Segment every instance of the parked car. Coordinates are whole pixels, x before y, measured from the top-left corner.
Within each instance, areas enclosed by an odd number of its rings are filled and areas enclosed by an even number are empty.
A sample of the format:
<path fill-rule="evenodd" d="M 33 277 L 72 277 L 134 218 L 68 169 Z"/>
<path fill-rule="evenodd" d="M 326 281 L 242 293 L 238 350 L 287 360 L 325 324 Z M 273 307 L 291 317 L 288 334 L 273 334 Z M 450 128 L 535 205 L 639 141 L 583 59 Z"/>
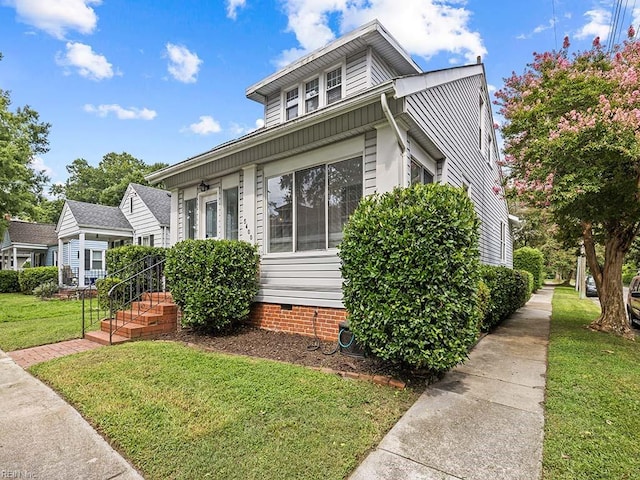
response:
<path fill-rule="evenodd" d="M 633 278 L 630 284 L 627 299 L 627 311 L 629 319 L 630 324 L 632 327 L 636 326 L 640 327 L 640 275 Z"/>
<path fill-rule="evenodd" d="M 589 275 L 586 279 L 586 285 L 585 292 L 587 297 L 596 297 L 598 296 L 596 284 L 594 279 L 593 276 Z"/>

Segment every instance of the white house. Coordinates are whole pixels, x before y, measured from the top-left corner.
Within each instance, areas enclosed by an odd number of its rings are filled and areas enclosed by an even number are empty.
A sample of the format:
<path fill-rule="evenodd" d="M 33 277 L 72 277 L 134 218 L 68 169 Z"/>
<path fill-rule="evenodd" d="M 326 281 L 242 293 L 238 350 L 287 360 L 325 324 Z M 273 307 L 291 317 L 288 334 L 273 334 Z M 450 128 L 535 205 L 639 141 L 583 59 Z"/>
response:
<path fill-rule="evenodd" d="M 170 192 L 133 183 L 128 186 L 119 207 L 106 206 L 69 200 L 66 201 L 56 227 L 58 246 L 58 251 L 62 252 L 59 268 L 59 284 L 72 284 L 85 285 L 106 275 L 105 253 L 107 249 L 132 243 L 151 246 L 169 247 Z"/>
<path fill-rule="evenodd" d="M 485 264 L 512 266 L 512 245 L 506 201 L 493 191 L 500 183 L 498 152 L 484 68 L 481 63 L 425 73 L 378 21 L 372 21 L 247 88 L 245 96 L 264 105 L 265 127 L 147 176 L 152 183 L 162 181 L 171 192 L 171 244 L 187 238 L 237 238 L 258 244 L 261 255 L 261 286 L 251 318 L 254 323 L 262 327 L 311 334 L 314 316 L 320 337 L 336 338 L 338 321 L 345 318 L 337 249 L 345 223 L 363 196 L 418 182 L 443 182 L 466 189 L 481 220 L 480 257 Z"/>

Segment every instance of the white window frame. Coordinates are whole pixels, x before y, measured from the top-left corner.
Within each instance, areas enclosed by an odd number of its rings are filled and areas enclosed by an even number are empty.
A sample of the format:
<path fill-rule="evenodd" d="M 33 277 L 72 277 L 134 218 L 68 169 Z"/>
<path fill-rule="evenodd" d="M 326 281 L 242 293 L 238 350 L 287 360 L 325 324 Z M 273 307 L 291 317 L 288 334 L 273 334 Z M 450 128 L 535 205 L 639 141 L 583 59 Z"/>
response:
<path fill-rule="evenodd" d="M 268 175 L 268 177 L 265 171 L 264 179 L 265 191 L 264 195 L 266 200 L 262 203 L 266 206 L 268 202 L 268 196 L 267 187 L 269 179 L 291 174 L 293 179 L 292 187 L 295 194 L 295 176 L 296 172 L 319 166 L 325 166 L 325 179 L 324 183 L 325 195 L 325 200 L 324 204 L 325 212 L 324 219 L 325 247 L 320 249 L 312 250 L 297 250 L 297 215 L 295 199 L 294 200 L 292 214 L 292 247 L 291 251 L 283 252 L 269 252 L 270 238 L 270 234 L 269 213 L 266 207 L 263 216 L 265 220 L 264 250 L 268 256 L 312 255 L 324 252 L 334 254 L 339 249 L 336 247 L 329 247 L 329 226 L 328 203 L 328 179 L 327 172 L 328 166 L 348 160 L 360 157 L 362 165 L 361 177 L 362 181 L 362 199 L 365 196 L 364 187 L 365 160 L 364 151 L 359 151 L 361 152 L 349 155 L 343 155 L 328 161 L 318 162 L 310 164 L 301 164 L 297 167 Z"/>
<path fill-rule="evenodd" d="M 238 188 L 238 238 L 240 238 L 240 231 L 242 223 L 241 220 L 241 213 L 240 206 L 241 200 L 240 181 L 240 177 L 239 173 L 236 173 L 222 178 L 220 186 L 220 194 L 218 198 L 218 210 L 219 214 L 218 219 L 218 238 L 227 238 L 225 213 L 226 211 L 226 205 L 224 205 L 224 191 L 236 187 Z"/>
<path fill-rule="evenodd" d="M 194 220 L 194 225 L 196 229 L 193 238 L 195 239 L 199 238 L 199 227 L 198 223 L 199 219 L 198 210 L 198 200 L 197 195 L 192 197 L 184 197 L 183 202 L 183 238 L 184 240 L 192 238 L 188 235 L 187 208 L 187 202 L 194 199 L 195 203 L 194 214 L 196 218 Z"/>
<path fill-rule="evenodd" d="M 500 260 L 502 263 L 506 263 L 506 258 L 507 236 L 507 227 L 505 222 L 501 220 L 500 225 Z"/>
<path fill-rule="evenodd" d="M 338 102 L 344 98 L 345 84 L 345 74 L 344 69 L 342 63 L 335 68 L 331 68 L 323 72 L 324 84 L 324 101 L 325 105 L 330 105 L 328 98 L 330 89 L 328 85 L 328 78 L 329 74 L 334 72 L 338 70 L 340 71 L 340 84 L 330 88 L 332 90 L 340 87 L 340 98 L 331 103 L 332 104 Z"/>
<path fill-rule="evenodd" d="M 301 97 L 300 93 L 301 87 L 299 84 L 283 91 L 283 96 L 282 101 L 284 108 L 283 117 L 285 121 L 293 120 L 301 115 Z M 289 105 L 289 102 L 293 102 L 293 100 L 288 100 L 288 94 L 294 91 L 298 92 L 297 93 L 297 97 L 295 99 L 296 115 L 291 118 L 287 118 L 287 113 L 290 107 L 294 107 L 294 104 Z"/>
<path fill-rule="evenodd" d="M 205 192 L 201 192 L 198 196 L 198 210 L 203 213 L 198 216 L 199 223 L 198 238 L 206 239 L 206 204 L 212 201 L 217 201 L 216 221 L 217 229 L 215 237 L 209 237 L 211 238 L 218 239 L 222 238 L 220 235 L 221 230 L 220 225 L 220 214 L 221 208 L 220 191 L 218 188 L 214 188 Z"/>

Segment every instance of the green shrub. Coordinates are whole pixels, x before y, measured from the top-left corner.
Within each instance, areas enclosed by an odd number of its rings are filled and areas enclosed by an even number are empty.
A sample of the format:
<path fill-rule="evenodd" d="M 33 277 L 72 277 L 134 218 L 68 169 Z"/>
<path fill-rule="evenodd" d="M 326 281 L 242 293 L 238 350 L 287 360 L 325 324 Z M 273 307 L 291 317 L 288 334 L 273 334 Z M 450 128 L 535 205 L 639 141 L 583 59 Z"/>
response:
<path fill-rule="evenodd" d="M 219 331 L 244 318 L 248 315 L 251 303 L 258 290 L 259 255 L 255 246 L 243 241 L 225 240 L 213 240 L 186 240 L 178 243 L 167 251 L 165 270 L 168 287 L 172 294 L 175 302 L 182 310 L 182 325 L 213 331 Z"/>
<path fill-rule="evenodd" d="M 167 249 L 159 247 L 155 247 L 135 245 L 128 245 L 106 250 L 106 266 L 109 277 L 116 275 L 120 278 L 125 279 L 134 274 L 141 269 L 141 264 L 133 265 L 148 257 L 152 257 L 142 268 L 150 266 L 165 258 Z"/>
<path fill-rule="evenodd" d="M 525 270 L 531 273 L 534 278 L 534 292 L 543 285 L 545 275 L 544 256 L 540 250 L 529 247 L 523 247 L 514 251 L 513 256 L 513 269 Z"/>
<path fill-rule="evenodd" d="M 630 263 L 625 263 L 622 268 L 622 278 L 623 284 L 628 286 L 633 278 L 633 277 L 637 275 L 638 269 L 634 264 Z"/>
<path fill-rule="evenodd" d="M 108 277 L 96 280 L 97 297 L 99 308 L 106 311 L 110 309 L 110 302 L 108 294 L 112 287 L 113 287 L 122 281 L 119 277 Z M 114 307 L 114 311 L 119 310 L 121 305 L 116 304 Z"/>
<path fill-rule="evenodd" d="M 0 293 L 14 293 L 20 291 L 19 276 L 19 272 L 12 270 L 0 270 Z"/>
<path fill-rule="evenodd" d="M 480 280 L 478 283 L 477 300 L 481 319 L 484 319 L 488 313 L 491 306 L 491 293 L 488 286 L 484 281 Z"/>
<path fill-rule="evenodd" d="M 488 331 L 494 328 L 505 320 L 519 308 L 525 304 L 530 298 L 529 287 L 529 277 L 528 273 L 507 268 L 503 266 L 497 266 L 483 265 L 481 268 L 481 276 L 482 280 L 488 287 L 490 291 L 490 297 L 489 308 L 482 321 L 481 328 L 484 331 Z"/>
<path fill-rule="evenodd" d="M 462 361 L 477 337 L 479 311 L 476 297 L 478 285 L 478 221 L 472 203 L 462 190 L 443 184 L 430 184 L 395 189 L 391 192 L 364 198 L 346 225 L 339 253 L 342 262 L 343 296 L 352 329 L 359 343 L 380 358 L 416 368 L 427 368 L 434 372 L 443 372 Z"/>
<path fill-rule="evenodd" d="M 33 289 L 33 295 L 40 299 L 51 298 L 56 294 L 59 290 L 58 282 L 48 281 L 42 284 L 41 284 Z"/>
<path fill-rule="evenodd" d="M 21 291 L 26 294 L 33 294 L 33 289 L 42 284 L 48 282 L 58 282 L 58 268 L 54 266 L 48 267 L 34 267 L 23 270 L 19 272 L 19 282 Z"/>

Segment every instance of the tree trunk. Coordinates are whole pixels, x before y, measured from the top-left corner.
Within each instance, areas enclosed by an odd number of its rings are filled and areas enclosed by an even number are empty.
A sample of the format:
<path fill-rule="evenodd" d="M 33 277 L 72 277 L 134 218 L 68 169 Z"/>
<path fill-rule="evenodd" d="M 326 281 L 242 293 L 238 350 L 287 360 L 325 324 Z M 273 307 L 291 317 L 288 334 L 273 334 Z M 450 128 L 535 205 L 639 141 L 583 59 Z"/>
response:
<path fill-rule="evenodd" d="M 615 230 L 607 232 L 605 239 L 605 258 L 603 267 L 599 265 L 596 257 L 595 246 L 593 241 L 591 227 L 589 226 L 583 230 L 586 259 L 595 281 L 601 308 L 601 315 L 588 326 L 592 329 L 616 334 L 634 340 L 634 335 L 629 326 L 623 293 L 622 276 L 622 267 L 625 254 L 628 250 L 634 235 L 629 239 L 630 232 Z"/>

